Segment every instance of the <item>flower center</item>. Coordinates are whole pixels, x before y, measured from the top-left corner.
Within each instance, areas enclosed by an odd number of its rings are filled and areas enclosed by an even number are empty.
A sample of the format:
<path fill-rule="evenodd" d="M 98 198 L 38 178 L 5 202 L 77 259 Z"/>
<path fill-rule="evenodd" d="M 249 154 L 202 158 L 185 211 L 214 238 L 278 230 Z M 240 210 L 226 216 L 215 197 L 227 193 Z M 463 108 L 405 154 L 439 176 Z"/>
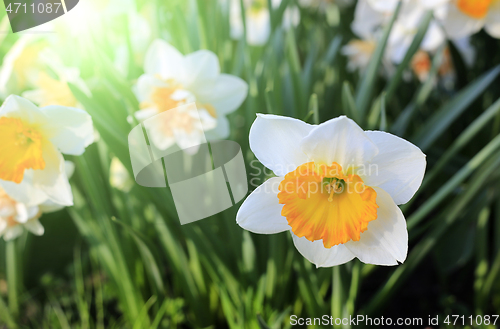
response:
<path fill-rule="evenodd" d="M 16 213 L 16 201 L 9 197 L 6 192 L 2 189 L 0 187 L 0 219 L 4 219 L 7 224 L 7 227 L 11 227 L 16 225 L 15 217 Z"/>
<path fill-rule="evenodd" d="M 457 6 L 461 12 L 473 18 L 477 19 L 481 19 L 485 17 L 488 13 L 491 4 L 493 0 L 457 0 Z"/>
<path fill-rule="evenodd" d="M 159 112 L 164 112 L 170 110 L 179 106 L 185 103 L 186 99 L 181 93 L 181 85 L 173 84 L 165 87 L 156 87 L 151 96 L 151 101 L 158 111 Z M 146 103 L 145 106 L 150 104 Z"/>
<path fill-rule="evenodd" d="M 77 101 L 67 84 L 67 83 L 54 79 L 47 74 L 43 72 L 39 74 L 39 77 L 37 83 L 40 87 L 43 93 L 43 100 L 40 104 L 40 106 L 56 105 L 72 107 L 76 107 Z"/>
<path fill-rule="evenodd" d="M 36 170 L 45 168 L 45 162 L 42 155 L 42 135 L 34 129 L 23 124 L 20 119 L 14 118 L 0 117 L 0 179 L 20 183 L 23 179 L 25 169 L 32 169 Z"/>
<path fill-rule="evenodd" d="M 326 249 L 336 245 L 345 243 L 351 240 L 359 241 L 361 233 L 367 230 L 368 223 L 377 218 L 376 191 L 372 188 L 364 185 L 363 180 L 356 174 L 344 174 L 341 166 L 334 162 L 331 166 L 323 165 L 317 165 L 313 162 L 309 162 L 298 167 L 295 171 L 288 173 L 280 184 L 278 196 L 280 204 L 284 204 L 281 215 L 285 217 L 292 228 L 293 233 L 299 237 L 305 237 L 311 241 L 322 240 Z"/>

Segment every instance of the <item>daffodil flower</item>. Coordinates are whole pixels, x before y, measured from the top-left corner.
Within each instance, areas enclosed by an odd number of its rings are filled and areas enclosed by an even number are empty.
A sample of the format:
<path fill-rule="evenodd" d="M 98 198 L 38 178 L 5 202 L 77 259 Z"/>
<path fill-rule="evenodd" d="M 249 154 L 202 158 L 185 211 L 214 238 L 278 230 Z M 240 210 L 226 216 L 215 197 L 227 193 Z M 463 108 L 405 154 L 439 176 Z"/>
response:
<path fill-rule="evenodd" d="M 183 149 L 201 144 L 204 139 L 204 131 L 207 138 L 226 138 L 229 134 L 229 124 L 226 115 L 236 110 L 242 103 L 247 96 L 248 86 L 246 82 L 235 76 L 220 73 L 219 61 L 215 54 L 206 50 L 201 50 L 185 56 L 167 42 L 156 39 L 147 51 L 144 68 L 145 74 L 140 77 L 137 83 L 136 92 L 141 108 L 135 115 L 140 120 L 144 120 L 161 113 L 166 113 L 158 120 L 150 124 L 154 126 L 149 127 L 152 134 L 151 139 L 157 148 L 164 150 L 176 143 Z M 179 106 L 195 102 L 198 111 L 184 108 L 176 110 Z"/>
<path fill-rule="evenodd" d="M 394 135 L 378 131 L 364 131 L 353 121 L 344 116 L 333 119 L 319 125 L 310 125 L 296 119 L 271 115 L 259 115 L 252 126 L 250 133 L 250 147 L 259 161 L 278 176 L 270 179 L 251 193 L 238 211 L 237 222 L 241 227 L 255 233 L 270 234 L 287 231 L 291 233 L 295 246 L 302 255 L 318 267 L 335 266 L 349 261 L 356 257 L 365 263 L 381 265 L 396 265 L 407 258 L 408 237 L 405 218 L 397 205 L 408 202 L 419 187 L 423 178 L 426 164 L 425 155 L 414 145 Z"/>
<path fill-rule="evenodd" d="M 483 28 L 494 38 L 500 38 L 500 0 L 418 0 L 425 6 L 435 10 L 435 16 L 443 25 L 446 32 L 450 38 L 455 39 L 470 36 Z"/>
<path fill-rule="evenodd" d="M 39 220 L 42 214 L 58 211 L 64 207 L 49 200 L 47 200 L 41 204 L 28 206 L 25 204 L 14 199 L 10 196 L 0 187 L 0 237 L 3 237 L 6 241 L 14 239 L 21 235 L 24 229 L 25 229 L 35 235 L 40 236 L 44 234 L 44 228 Z M 70 177 L 74 170 L 74 163 L 67 161 L 65 163 L 65 171 L 67 176 Z"/>
<path fill-rule="evenodd" d="M 40 62 L 39 57 L 40 53 L 47 45 L 44 40 L 40 40 L 32 35 L 23 35 L 9 50 L 4 56 L 2 65 L 0 69 L 0 96 L 4 98 L 13 93 L 19 93 L 31 86 L 33 82 L 37 77 L 43 66 Z"/>
<path fill-rule="evenodd" d="M 349 43 L 342 47 L 341 52 L 343 55 L 348 57 L 348 62 L 347 69 L 352 72 L 358 70 L 363 73 L 367 67 L 374 52 L 376 48 L 376 41 L 368 39 L 368 40 L 355 39 L 350 41 Z"/>
<path fill-rule="evenodd" d="M 267 0 L 243 0 L 243 4 L 245 9 L 246 35 L 246 40 L 248 44 L 255 46 L 260 46 L 265 44 L 269 38 L 271 31 L 271 19 Z M 239 0 L 230 0 L 230 19 L 231 37 L 234 39 L 241 39 L 244 33 L 244 28 L 241 10 L 241 4 Z M 300 20 L 300 10 L 295 6 L 288 6 L 283 14 L 282 25 L 284 29 L 288 29 L 299 24 Z M 271 0 L 271 6 L 275 9 L 280 7 L 282 0 Z"/>
<path fill-rule="evenodd" d="M 0 186 L 9 196 L 29 207 L 40 204 L 48 200 L 59 205 L 69 206 L 73 204 L 73 199 L 71 190 L 65 170 L 64 159 L 61 153 L 72 155 L 81 155 L 87 146 L 93 142 L 93 126 L 91 117 L 84 111 L 79 109 L 60 106 L 50 106 L 39 108 L 29 101 L 21 97 L 12 95 L 7 98 L 0 109 L 0 172 Z"/>
<path fill-rule="evenodd" d="M 397 64 L 402 61 L 416 34 L 423 18 L 426 12 L 426 8 L 417 0 L 403 1 L 401 9 L 392 29 L 389 38 L 385 56 L 386 56 L 393 62 Z M 379 39 L 383 33 L 382 28 L 388 24 L 397 7 L 399 1 L 389 0 L 359 0 L 356 6 L 355 15 L 352 25 L 352 30 L 360 37 L 365 40 Z M 430 52 L 434 51 L 445 41 L 445 34 L 437 23 L 433 21 L 430 25 L 424 38 L 421 45 L 422 50 Z"/>

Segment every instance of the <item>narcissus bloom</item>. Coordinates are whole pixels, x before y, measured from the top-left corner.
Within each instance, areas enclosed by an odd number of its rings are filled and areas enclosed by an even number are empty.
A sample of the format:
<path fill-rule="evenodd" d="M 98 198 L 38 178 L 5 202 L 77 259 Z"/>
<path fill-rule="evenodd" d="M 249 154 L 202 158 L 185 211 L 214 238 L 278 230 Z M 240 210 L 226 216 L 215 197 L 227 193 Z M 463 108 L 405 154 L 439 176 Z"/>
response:
<path fill-rule="evenodd" d="M 397 205 L 407 203 L 421 185 L 426 165 L 425 155 L 414 145 L 394 135 L 378 131 L 364 131 L 353 121 L 344 116 L 336 118 L 319 125 L 310 125 L 296 119 L 271 115 L 259 115 L 250 130 L 250 146 L 259 161 L 278 176 L 270 179 L 251 193 L 238 211 L 237 222 L 240 226 L 254 233 L 269 234 L 289 231 L 299 252 L 318 267 L 336 266 L 358 257 L 362 262 L 379 265 L 396 265 L 407 258 L 408 237 L 405 218 Z"/>
<path fill-rule="evenodd" d="M 500 0 L 418 0 L 424 5 L 435 10 L 435 15 L 437 19 L 441 21 L 448 35 L 453 39 L 465 37 L 474 34 L 484 27 L 487 33 L 496 38 L 500 38 Z"/>
<path fill-rule="evenodd" d="M 71 107 L 81 107 L 73 94 L 68 84 L 71 83 L 87 94 L 91 94 L 84 81 L 80 77 L 80 72 L 78 68 L 72 67 L 66 67 L 59 58 L 57 54 L 49 50 L 44 50 L 39 56 L 44 65 L 54 73 L 49 75 L 48 70 L 43 70 L 33 77 L 32 86 L 29 90 L 22 93 L 22 96 L 39 106 L 57 105 Z"/>
<path fill-rule="evenodd" d="M 139 78 L 136 88 L 136 93 L 140 103 L 141 110 L 135 113 L 138 120 L 144 120 L 160 113 L 167 112 L 163 119 L 154 123 L 151 139 L 157 148 L 164 150 L 176 143 L 183 149 L 201 144 L 204 130 L 208 138 L 226 138 L 229 134 L 229 124 L 226 115 L 236 110 L 242 103 L 247 96 L 248 86 L 246 82 L 235 76 L 220 73 L 219 61 L 215 54 L 206 50 L 201 50 L 185 56 L 172 46 L 163 40 L 155 40 L 146 54 L 144 69 L 146 73 Z M 187 110 L 172 109 L 192 102 L 196 102 L 197 113 Z M 198 118 L 202 120 L 200 127 Z"/>
<path fill-rule="evenodd" d="M 0 237 L 3 237 L 6 241 L 14 239 L 21 235 L 24 229 L 38 236 L 43 235 L 44 231 L 44 228 L 39 220 L 43 213 L 48 213 L 60 210 L 63 206 L 56 204 L 49 200 L 37 205 L 28 206 L 25 204 L 14 199 L 10 196 L 0 187 Z M 68 177 L 70 177 L 74 170 L 74 163 L 67 161 L 65 163 L 65 170 Z"/>
<path fill-rule="evenodd" d="M 73 197 L 65 170 L 64 160 L 61 152 L 70 155 L 81 155 L 87 146 L 93 142 L 93 126 L 91 117 L 84 111 L 79 109 L 60 106 L 50 106 L 39 108 L 29 101 L 19 96 L 9 96 L 0 109 L 0 172 L 0 187 L 11 197 L 29 207 L 40 204 L 48 200 L 58 204 L 68 206 L 73 204 Z"/>
<path fill-rule="evenodd" d="M 26 88 L 31 86 L 33 81 L 38 75 L 43 66 L 40 60 L 39 56 L 41 52 L 48 45 L 42 40 L 40 40 L 32 35 L 23 35 L 10 49 L 4 56 L 2 65 L 0 68 L 0 96 L 4 98 L 13 93 L 20 93 Z"/>

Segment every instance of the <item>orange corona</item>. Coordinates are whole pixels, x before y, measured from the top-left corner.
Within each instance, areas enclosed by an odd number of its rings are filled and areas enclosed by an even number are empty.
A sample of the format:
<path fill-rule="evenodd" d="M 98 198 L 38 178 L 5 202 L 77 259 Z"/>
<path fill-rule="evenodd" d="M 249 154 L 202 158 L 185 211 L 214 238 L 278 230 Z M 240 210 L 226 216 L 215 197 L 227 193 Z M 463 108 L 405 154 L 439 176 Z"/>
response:
<path fill-rule="evenodd" d="M 376 192 L 373 188 L 365 186 L 363 180 L 357 175 L 350 173 L 345 173 L 340 165 L 334 162 L 331 166 L 323 165 L 317 165 L 313 162 L 309 162 L 298 167 L 295 171 L 288 173 L 280 184 L 278 196 L 280 204 L 284 204 L 281 215 L 285 217 L 292 228 L 293 233 L 299 237 L 305 237 L 311 241 L 322 240 L 326 249 L 336 245 L 345 243 L 351 240 L 359 241 L 361 233 L 367 230 L 368 223 L 377 218 Z"/>

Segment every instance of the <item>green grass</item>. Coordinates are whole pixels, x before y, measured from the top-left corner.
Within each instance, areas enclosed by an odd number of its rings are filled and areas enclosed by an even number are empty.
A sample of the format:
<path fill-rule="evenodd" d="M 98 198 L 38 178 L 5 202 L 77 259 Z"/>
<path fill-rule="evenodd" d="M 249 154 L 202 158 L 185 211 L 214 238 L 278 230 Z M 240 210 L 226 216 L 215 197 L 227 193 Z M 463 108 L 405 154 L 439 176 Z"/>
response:
<path fill-rule="evenodd" d="M 449 90 L 434 82 L 442 49 L 433 57 L 434 65 L 427 82 L 404 81 L 403 74 L 429 23 L 425 20 L 406 58 L 389 81 L 379 75 L 384 42 L 380 42 L 366 73 L 360 76 L 346 71 L 346 60 L 338 51 L 352 36 L 349 27 L 354 9 L 338 9 L 336 19 L 327 20 L 325 13 L 301 9 L 301 25 L 287 32 L 279 28 L 284 6 L 295 1 L 284 1 L 283 7 L 272 12 L 273 30 L 266 46 L 254 47 L 230 39 L 227 12 L 216 0 L 158 1 L 138 2 L 138 11 L 147 16 L 154 37 L 164 38 L 184 53 L 207 48 L 219 56 L 222 72 L 238 75 L 250 84 L 249 95 L 242 107 L 230 115 L 231 139 L 241 144 L 247 163 L 255 159 L 248 146 L 248 132 L 257 112 L 285 115 L 316 123 L 344 114 L 354 119 L 365 129 L 379 129 L 394 133 L 418 145 L 428 156 L 427 176 L 417 195 L 403 209 L 409 228 L 409 254 L 405 264 L 395 267 L 378 267 L 354 261 L 331 269 L 317 269 L 298 253 L 287 233 L 265 236 L 246 232 L 234 222 L 239 205 L 204 220 L 181 227 L 168 189 L 150 189 L 134 185 L 130 192 L 122 192 L 109 185 L 109 164 L 115 156 L 131 171 L 126 137 L 133 126 L 126 118 L 139 108 L 131 87 L 142 72 L 142 60 L 129 60 L 126 72 L 120 72 L 112 66 L 117 45 L 128 45 L 128 58 L 134 59 L 129 32 L 133 27 L 125 14 L 94 24 L 77 38 L 63 37 L 66 47 L 59 52 L 66 64 L 79 67 L 92 93 L 87 95 L 72 84 L 71 90 L 92 117 L 101 138 L 80 157 L 69 158 L 77 164 L 72 183 L 76 206 L 41 218 L 47 233 L 39 238 L 27 234 L 14 242 L 0 244 L 0 272 L 0 328 L 290 328 L 289 315 L 308 317 L 359 315 L 399 317 L 493 314 L 500 314 L 500 79 L 500 43 L 482 32 L 472 38 L 479 55 L 473 67 L 467 70 L 456 51 L 452 51 L 457 70 L 456 89 Z M 0 42 L 2 57 L 19 36 L 8 34 Z M 266 178 L 262 175 L 257 177 L 261 184 Z M 256 174 L 250 166 L 247 173 Z"/>

